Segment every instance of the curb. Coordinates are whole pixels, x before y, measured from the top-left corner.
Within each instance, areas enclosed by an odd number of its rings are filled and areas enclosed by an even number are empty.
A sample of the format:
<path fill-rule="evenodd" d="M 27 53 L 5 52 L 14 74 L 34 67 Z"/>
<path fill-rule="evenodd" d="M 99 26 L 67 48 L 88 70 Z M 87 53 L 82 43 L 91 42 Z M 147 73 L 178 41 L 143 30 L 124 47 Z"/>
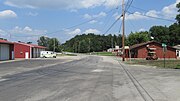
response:
<path fill-rule="evenodd" d="M 18 61 L 22 61 L 26 59 L 16 59 L 18 60 L 14 59 L 16 60 L 10 60 L 0 61 L 0 64 L 5 63 L 9 63 Z"/>

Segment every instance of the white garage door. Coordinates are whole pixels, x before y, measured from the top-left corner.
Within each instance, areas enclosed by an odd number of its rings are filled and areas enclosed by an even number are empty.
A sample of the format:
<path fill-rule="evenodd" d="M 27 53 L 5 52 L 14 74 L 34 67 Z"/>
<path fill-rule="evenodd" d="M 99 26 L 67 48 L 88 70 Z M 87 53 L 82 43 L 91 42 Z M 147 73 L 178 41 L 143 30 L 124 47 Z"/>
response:
<path fill-rule="evenodd" d="M 9 60 L 9 45 L 4 44 L 0 44 L 0 60 Z"/>

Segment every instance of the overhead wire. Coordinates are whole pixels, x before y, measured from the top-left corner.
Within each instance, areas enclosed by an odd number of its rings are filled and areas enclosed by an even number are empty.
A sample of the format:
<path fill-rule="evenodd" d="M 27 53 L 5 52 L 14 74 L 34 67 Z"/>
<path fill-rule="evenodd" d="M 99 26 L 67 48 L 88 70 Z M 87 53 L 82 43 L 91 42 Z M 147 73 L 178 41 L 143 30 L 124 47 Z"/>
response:
<path fill-rule="evenodd" d="M 107 34 L 115 24 L 119 21 L 122 16 L 122 15 L 118 17 L 115 21 L 116 22 L 113 22 L 111 26 L 108 28 L 104 34 Z M 129 9 L 133 2 L 133 0 L 129 1 L 131 0 L 128 0 L 127 4 L 125 4 L 126 8 L 125 6 L 125 14 L 128 9 Z M 120 34 L 122 26 L 122 22 L 121 22 L 119 31 L 118 31 Z"/>
<path fill-rule="evenodd" d="M 143 16 L 155 19 L 167 21 L 172 22 L 176 22 L 174 20 L 168 19 L 157 17 L 146 15 L 139 13 L 134 13 L 127 11 L 128 12 L 126 13 L 139 15 Z"/>
<path fill-rule="evenodd" d="M 133 1 L 134 0 L 129 1 L 131 0 L 128 0 L 129 3 L 127 3 L 125 8 L 125 12 L 126 14 L 126 10 L 127 12 L 132 5 Z"/>
<path fill-rule="evenodd" d="M 11 36 L 18 37 L 27 37 L 38 36 L 47 35 L 51 35 L 65 30 L 74 28 L 88 23 L 94 20 L 96 20 L 100 17 L 96 17 L 91 19 L 80 23 L 66 28 L 62 28 L 62 29 L 51 32 L 43 34 L 37 35 L 31 35 L 21 36 L 13 35 Z M 120 7 L 115 7 L 117 8 L 114 8 L 106 12 L 104 12 L 108 14 L 114 10 L 118 9 Z"/>
<path fill-rule="evenodd" d="M 126 6 L 125 9 L 125 14 L 127 12 L 132 5 L 133 1 L 134 0 L 129 1 L 131 0 L 128 0 L 127 4 L 124 6 Z M 122 21 L 120 24 L 119 33 L 121 33 L 122 27 Z"/>
<path fill-rule="evenodd" d="M 112 24 L 106 31 L 104 34 L 107 34 L 116 23 L 120 20 L 121 16 L 117 18 Z"/>

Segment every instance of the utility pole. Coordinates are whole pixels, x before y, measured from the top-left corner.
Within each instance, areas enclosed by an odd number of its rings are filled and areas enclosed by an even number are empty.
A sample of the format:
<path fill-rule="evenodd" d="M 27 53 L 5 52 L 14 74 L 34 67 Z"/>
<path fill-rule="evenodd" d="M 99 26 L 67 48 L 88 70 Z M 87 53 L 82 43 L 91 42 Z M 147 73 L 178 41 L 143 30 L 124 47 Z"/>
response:
<path fill-rule="evenodd" d="M 55 52 L 55 37 L 54 40 L 54 47 L 53 52 Z"/>
<path fill-rule="evenodd" d="M 113 45 L 114 47 L 113 42 L 113 36 L 111 39 L 112 50 L 114 48 Z"/>
<path fill-rule="evenodd" d="M 122 18 L 123 16 L 122 23 L 122 61 L 125 61 L 125 47 L 124 43 L 125 29 L 125 4 L 124 0 L 122 0 Z"/>
<path fill-rule="evenodd" d="M 91 42 L 91 39 L 89 37 L 89 54 L 91 51 L 91 44 L 90 46 Z"/>
<path fill-rule="evenodd" d="M 79 41 L 78 49 L 78 53 L 80 53 L 81 47 L 81 42 Z"/>

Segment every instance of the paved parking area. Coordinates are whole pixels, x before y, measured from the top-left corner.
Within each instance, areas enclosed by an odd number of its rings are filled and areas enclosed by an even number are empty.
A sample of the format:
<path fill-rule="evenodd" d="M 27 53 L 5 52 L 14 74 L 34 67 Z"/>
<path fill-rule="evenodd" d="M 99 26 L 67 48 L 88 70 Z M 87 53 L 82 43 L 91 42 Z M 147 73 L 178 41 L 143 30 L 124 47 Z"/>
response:
<path fill-rule="evenodd" d="M 48 58 L 44 59 L 46 58 L 29 59 L 27 60 L 23 59 L 25 60 L 20 60 L 4 61 L 0 62 L 0 78 L 6 75 L 12 75 L 14 74 L 23 72 L 32 70 L 42 68 L 49 66 L 51 66 L 59 64 L 66 62 L 68 62 L 76 59 L 74 57 L 70 58 L 72 57 L 61 57 L 59 58 L 55 58 L 57 59 L 52 58 L 46 59 Z"/>
<path fill-rule="evenodd" d="M 3 77 L 0 81 L 0 101 L 180 101 L 180 70 L 160 69 L 151 68 L 144 66 L 134 66 L 126 65 L 121 62 L 118 62 L 117 59 L 110 57 L 88 56 L 68 62 L 63 62 L 61 59 L 57 60 L 38 60 L 42 63 L 36 63 L 33 59 L 31 62 L 25 61 L 15 63 L 25 67 L 26 68 L 32 68 L 31 64 L 35 69 L 38 64 L 43 65 L 50 63 L 58 62 L 59 64 L 54 65 L 19 73 L 16 73 L 12 75 L 7 75 Z M 22 63 L 30 64 L 26 66 Z M 12 64 L 10 67 L 13 68 Z"/>

